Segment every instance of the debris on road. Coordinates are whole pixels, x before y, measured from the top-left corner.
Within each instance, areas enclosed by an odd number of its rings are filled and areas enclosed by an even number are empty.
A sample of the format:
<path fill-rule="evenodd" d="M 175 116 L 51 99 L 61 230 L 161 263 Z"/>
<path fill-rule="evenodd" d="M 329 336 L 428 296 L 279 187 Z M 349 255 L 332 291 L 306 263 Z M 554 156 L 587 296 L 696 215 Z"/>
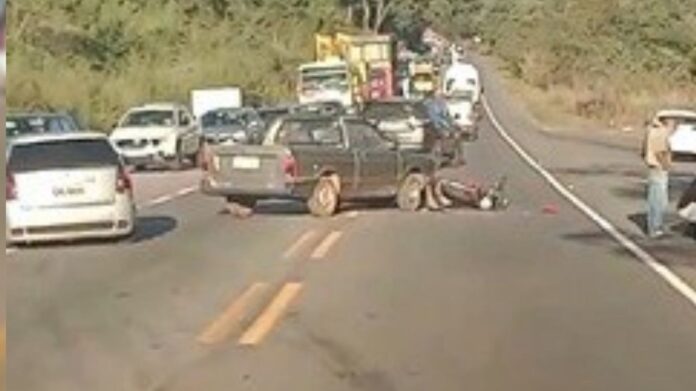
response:
<path fill-rule="evenodd" d="M 544 214 L 553 215 L 558 214 L 560 211 L 560 207 L 557 205 L 552 203 L 548 203 L 543 206 L 542 211 Z"/>

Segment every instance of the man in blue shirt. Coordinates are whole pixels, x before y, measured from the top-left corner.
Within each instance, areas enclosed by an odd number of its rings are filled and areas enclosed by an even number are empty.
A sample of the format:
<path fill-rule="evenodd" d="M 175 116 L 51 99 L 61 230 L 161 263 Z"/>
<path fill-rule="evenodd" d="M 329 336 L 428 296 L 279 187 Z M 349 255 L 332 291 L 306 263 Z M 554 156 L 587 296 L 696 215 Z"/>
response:
<path fill-rule="evenodd" d="M 438 94 L 431 92 L 424 102 L 427 109 L 429 119 L 430 119 L 438 131 L 446 131 L 451 129 L 453 125 L 449 113 L 446 101 Z"/>

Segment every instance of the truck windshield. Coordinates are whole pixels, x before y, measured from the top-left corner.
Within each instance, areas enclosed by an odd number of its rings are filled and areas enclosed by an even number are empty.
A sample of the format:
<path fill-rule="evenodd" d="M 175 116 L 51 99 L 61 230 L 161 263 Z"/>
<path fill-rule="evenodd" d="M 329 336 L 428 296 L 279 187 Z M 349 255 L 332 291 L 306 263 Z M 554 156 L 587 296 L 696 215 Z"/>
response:
<path fill-rule="evenodd" d="M 173 111 L 167 110 L 143 110 L 141 111 L 135 111 L 128 114 L 121 126 L 124 127 L 140 127 L 163 126 L 174 126 L 174 115 Z"/>
<path fill-rule="evenodd" d="M 282 145 L 337 145 L 342 143 L 342 137 L 340 128 L 333 121 L 315 120 L 308 121 L 285 121 L 281 126 L 276 137 L 276 143 Z"/>
<path fill-rule="evenodd" d="M 245 126 L 243 119 L 237 114 L 232 112 L 226 111 L 212 111 L 202 116 L 201 121 L 201 126 L 205 129 L 209 128 L 230 127 L 241 127 Z"/>
<path fill-rule="evenodd" d="M 402 119 L 407 119 L 412 116 L 418 119 L 424 120 L 428 118 L 427 111 L 424 105 L 416 103 L 390 102 L 377 102 L 368 104 L 364 111 L 365 118 L 389 120 Z"/>
<path fill-rule="evenodd" d="M 348 73 L 343 69 L 306 69 L 301 72 L 301 78 L 300 82 L 302 90 L 338 90 L 345 91 L 349 89 Z"/>

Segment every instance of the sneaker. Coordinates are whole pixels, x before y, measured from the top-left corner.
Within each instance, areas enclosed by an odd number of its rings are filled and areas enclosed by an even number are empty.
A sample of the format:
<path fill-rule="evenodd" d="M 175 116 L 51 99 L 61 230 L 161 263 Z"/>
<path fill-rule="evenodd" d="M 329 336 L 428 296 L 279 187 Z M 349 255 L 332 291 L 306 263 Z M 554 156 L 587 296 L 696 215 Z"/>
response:
<path fill-rule="evenodd" d="M 652 239 L 660 239 L 665 237 L 666 235 L 666 233 L 662 230 L 658 230 L 653 233 L 649 234 L 649 238 Z"/>

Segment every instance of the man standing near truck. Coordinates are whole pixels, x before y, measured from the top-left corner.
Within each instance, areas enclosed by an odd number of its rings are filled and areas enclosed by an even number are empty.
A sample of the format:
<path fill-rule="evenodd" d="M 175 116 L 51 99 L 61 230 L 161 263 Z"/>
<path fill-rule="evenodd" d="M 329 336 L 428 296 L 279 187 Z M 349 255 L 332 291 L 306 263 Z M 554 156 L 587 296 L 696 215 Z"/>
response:
<path fill-rule="evenodd" d="M 669 202 L 668 193 L 669 173 L 672 163 L 672 158 L 669 146 L 669 138 L 676 127 L 676 122 L 669 118 L 657 118 L 648 127 L 643 146 L 643 158 L 648 170 L 647 201 L 648 206 L 647 215 L 647 232 L 649 237 L 655 239 L 665 235 L 664 224 L 664 216 Z"/>

